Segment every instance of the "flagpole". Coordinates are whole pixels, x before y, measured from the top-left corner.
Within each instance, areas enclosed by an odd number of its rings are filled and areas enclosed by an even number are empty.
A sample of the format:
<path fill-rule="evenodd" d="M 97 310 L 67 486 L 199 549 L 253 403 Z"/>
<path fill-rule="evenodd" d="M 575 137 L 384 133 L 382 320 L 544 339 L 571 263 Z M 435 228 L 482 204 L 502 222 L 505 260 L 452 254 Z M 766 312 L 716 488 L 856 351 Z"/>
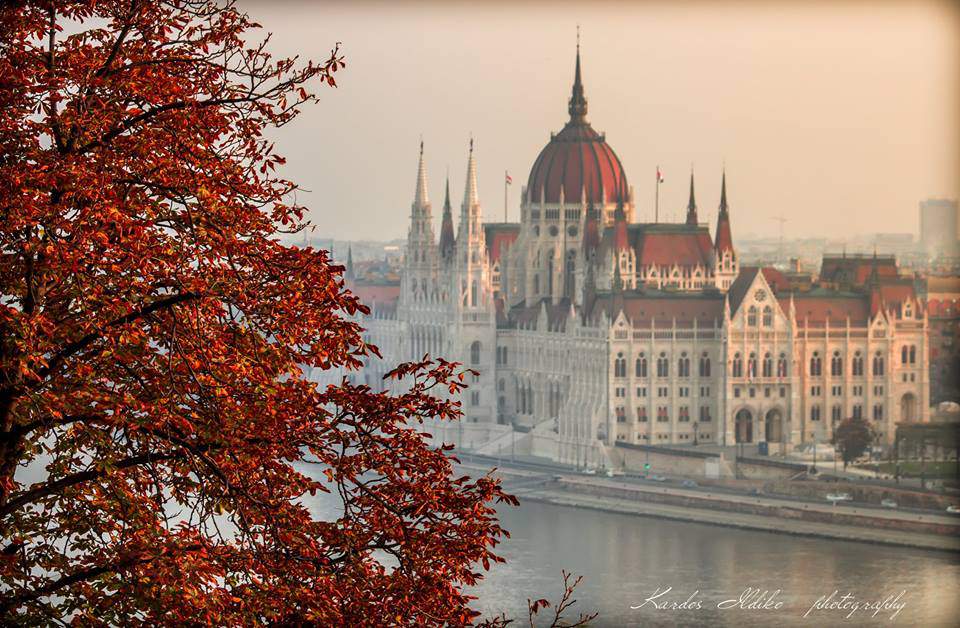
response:
<path fill-rule="evenodd" d="M 659 223 L 659 197 L 660 175 L 659 165 L 657 166 L 656 181 L 656 189 L 655 212 L 655 223 Z"/>
<path fill-rule="evenodd" d="M 507 215 L 508 190 L 508 172 L 509 171 L 505 170 L 504 185 L 504 223 L 508 222 Z"/>

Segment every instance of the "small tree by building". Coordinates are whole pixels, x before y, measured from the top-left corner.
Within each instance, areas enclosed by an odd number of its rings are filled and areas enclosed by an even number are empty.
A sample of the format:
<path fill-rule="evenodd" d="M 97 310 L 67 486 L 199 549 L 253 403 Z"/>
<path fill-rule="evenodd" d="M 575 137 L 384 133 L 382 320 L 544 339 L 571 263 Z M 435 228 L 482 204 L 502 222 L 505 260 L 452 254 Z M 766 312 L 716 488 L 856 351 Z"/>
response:
<path fill-rule="evenodd" d="M 863 418 L 847 418 L 837 425 L 831 442 L 841 455 L 845 469 L 850 462 L 858 458 L 863 454 L 874 439 L 874 430 Z"/>

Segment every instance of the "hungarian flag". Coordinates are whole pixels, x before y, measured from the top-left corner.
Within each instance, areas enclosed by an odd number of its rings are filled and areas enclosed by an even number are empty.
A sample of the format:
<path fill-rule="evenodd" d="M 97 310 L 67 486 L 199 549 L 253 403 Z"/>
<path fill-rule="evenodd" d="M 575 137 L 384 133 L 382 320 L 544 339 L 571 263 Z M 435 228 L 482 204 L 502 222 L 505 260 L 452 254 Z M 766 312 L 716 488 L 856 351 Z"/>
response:
<path fill-rule="evenodd" d="M 661 183 L 664 181 L 664 177 L 658 165 L 657 167 L 656 174 L 657 183 Z"/>
<path fill-rule="evenodd" d="M 512 184 L 512 178 L 509 174 L 509 173 L 505 171 L 505 181 L 508 185 Z"/>

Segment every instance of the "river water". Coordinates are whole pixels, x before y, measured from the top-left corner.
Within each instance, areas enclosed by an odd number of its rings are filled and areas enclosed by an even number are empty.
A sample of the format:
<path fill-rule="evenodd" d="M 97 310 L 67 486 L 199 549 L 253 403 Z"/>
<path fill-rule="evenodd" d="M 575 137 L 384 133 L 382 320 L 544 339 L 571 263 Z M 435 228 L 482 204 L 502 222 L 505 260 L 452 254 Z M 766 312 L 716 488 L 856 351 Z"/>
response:
<path fill-rule="evenodd" d="M 508 562 L 492 565 L 484 580 L 469 592 L 478 598 L 473 605 L 486 618 L 503 614 L 526 626 L 527 598 L 560 599 L 563 569 L 584 577 L 577 589 L 575 610 L 601 613 L 591 626 L 734 626 L 738 628 L 766 626 L 960 626 L 960 556 L 955 554 L 745 530 L 596 511 L 529 501 L 522 498 L 520 506 L 500 508 L 501 523 L 512 534 L 496 550 Z M 338 517 L 338 498 L 320 492 L 306 502 L 320 517 Z M 766 600 L 770 609 L 740 608 L 739 600 L 749 588 L 767 594 L 762 600 L 744 598 L 744 606 L 760 606 Z M 686 602 L 690 609 L 655 608 Z M 644 604 L 646 600 L 669 586 L 671 591 Z M 823 597 L 827 608 L 809 610 Z"/>
<path fill-rule="evenodd" d="M 472 592 L 479 598 L 474 606 L 486 615 L 505 613 L 511 617 L 526 618 L 526 597 L 559 598 L 562 569 L 585 577 L 576 592 L 577 608 L 601 613 L 594 626 L 671 626 L 675 625 L 742 626 L 842 626 L 890 625 L 911 626 L 960 626 L 960 564 L 956 555 L 918 550 L 735 529 L 586 510 L 522 500 L 520 508 L 503 508 L 500 513 L 502 523 L 512 536 L 498 548 L 508 562 L 494 566 L 484 582 Z M 748 588 L 767 592 L 771 607 L 781 601 L 780 609 L 742 609 L 735 603 Z M 656 603 L 689 601 L 690 609 L 659 610 L 650 602 L 634 610 L 658 591 L 672 586 L 670 593 L 653 599 Z M 802 617 L 819 599 L 837 591 L 832 599 L 845 607 L 814 610 Z M 874 608 L 856 610 L 847 620 L 854 603 L 876 606 L 888 600 L 888 608 L 874 615 Z"/>

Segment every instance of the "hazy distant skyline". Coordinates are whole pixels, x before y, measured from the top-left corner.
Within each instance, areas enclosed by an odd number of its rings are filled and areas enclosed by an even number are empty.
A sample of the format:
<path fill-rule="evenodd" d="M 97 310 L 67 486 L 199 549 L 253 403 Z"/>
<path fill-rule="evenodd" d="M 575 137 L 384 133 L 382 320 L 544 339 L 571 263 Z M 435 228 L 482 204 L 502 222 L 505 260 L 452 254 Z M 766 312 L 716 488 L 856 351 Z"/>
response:
<path fill-rule="evenodd" d="M 567 119 L 566 106 L 573 75 L 576 25 L 580 23 L 582 61 L 590 121 L 618 154 L 635 192 L 636 220 L 652 221 L 657 163 L 667 175 L 661 190 L 661 219 L 679 219 L 686 204 L 691 163 L 695 167 L 700 218 L 715 227 L 721 169 L 726 164 L 734 237 L 777 234 L 776 216 L 785 216 L 787 236 L 918 231 L 918 202 L 929 197 L 957 197 L 960 185 L 960 30 L 957 9 L 937 3 L 772 4 L 656 3 L 586 5 L 569 3 L 405 4 L 358 3 L 317 6 L 309 2 L 241 3 L 274 37 L 274 52 L 322 60 L 339 40 L 348 67 L 337 75 L 339 89 L 318 88 L 321 100 L 277 135 L 277 147 L 289 159 L 284 174 L 304 187 L 297 199 L 309 206 L 318 236 L 349 239 L 402 237 L 406 232 L 415 179 L 419 141 L 423 137 L 435 219 L 439 223 L 447 167 L 456 218 L 462 198 L 469 135 L 475 136 L 481 199 L 486 220 L 502 221 L 504 169 L 511 173 L 509 220 L 519 219 L 520 192 L 538 152 Z"/>

